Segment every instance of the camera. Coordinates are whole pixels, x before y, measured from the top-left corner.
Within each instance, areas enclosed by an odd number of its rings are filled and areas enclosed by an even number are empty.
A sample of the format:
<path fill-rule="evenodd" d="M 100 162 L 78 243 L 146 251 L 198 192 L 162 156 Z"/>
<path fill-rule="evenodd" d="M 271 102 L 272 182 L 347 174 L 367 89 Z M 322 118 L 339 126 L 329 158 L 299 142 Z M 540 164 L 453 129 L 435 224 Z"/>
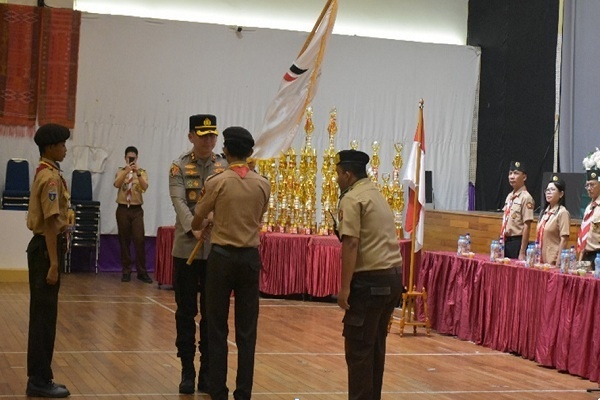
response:
<path fill-rule="evenodd" d="M 128 157 L 129 164 L 133 164 L 135 161 L 135 157 Z"/>

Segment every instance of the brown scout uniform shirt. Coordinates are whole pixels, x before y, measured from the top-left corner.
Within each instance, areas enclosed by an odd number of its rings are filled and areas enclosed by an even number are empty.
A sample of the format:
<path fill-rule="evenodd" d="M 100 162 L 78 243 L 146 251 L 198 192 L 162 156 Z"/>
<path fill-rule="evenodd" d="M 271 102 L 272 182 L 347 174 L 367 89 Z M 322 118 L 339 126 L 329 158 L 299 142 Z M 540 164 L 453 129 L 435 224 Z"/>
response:
<path fill-rule="evenodd" d="M 591 217 L 591 224 L 589 232 L 587 237 L 587 241 L 585 251 L 591 252 L 600 250 L 600 205 L 595 207 L 595 208 L 593 213 Z M 590 210 L 592 201 L 588 205 L 585 210 L 584 215 Z M 594 200 L 597 202 L 600 202 L 600 197 Z"/>
<path fill-rule="evenodd" d="M 542 259 L 544 263 L 556 264 L 560 263 L 559 245 L 562 236 L 569 236 L 570 232 L 570 215 L 568 210 L 563 206 L 555 206 L 552 210 L 544 227 L 543 238 Z M 541 218 L 539 223 L 537 224 L 538 232 L 541 225 Z M 540 216 L 544 219 L 545 212 Z"/>
<path fill-rule="evenodd" d="M 506 226 L 505 235 L 506 237 L 517 236 L 521 236 L 523 233 L 525 222 L 534 220 L 534 205 L 535 203 L 532 197 L 527 190 L 525 186 L 523 186 L 514 193 L 512 192 L 508 194 L 503 211 L 508 207 L 513 196 L 516 196 L 513 201 L 512 205 Z"/>
<path fill-rule="evenodd" d="M 360 239 L 356 263 L 355 272 L 369 271 L 387 269 L 394 267 L 400 267 L 402 263 L 393 214 L 387 202 L 372 182 L 367 178 L 363 178 L 354 183 L 340 200 L 338 217 L 339 221 L 338 229 L 341 237 L 345 235 Z"/>
<path fill-rule="evenodd" d="M 54 215 L 58 215 L 58 227 L 60 232 L 64 232 L 68 224 L 67 217 L 70 204 L 70 195 L 67 189 L 66 184 L 61 176 L 58 166 L 53 162 L 45 158 L 41 158 L 40 163 L 33 181 L 27 216 L 27 227 L 35 234 L 44 234 L 44 221 Z"/>
<path fill-rule="evenodd" d="M 133 176 L 132 191 L 130 205 L 143 205 L 143 193 L 145 192 L 140 185 L 138 176 L 134 172 Z M 118 189 L 116 201 L 119 204 L 127 205 L 127 186 L 128 188 L 127 175 L 123 183 L 119 189 Z M 146 171 L 140 168 L 139 171 L 146 182 L 148 182 L 148 179 Z M 117 172 L 115 176 L 115 182 L 119 175 L 124 173 L 125 168 L 121 167 Z"/>
<path fill-rule="evenodd" d="M 270 194 L 270 184 L 265 178 L 253 171 L 248 171 L 244 179 L 231 169 L 227 169 L 223 172 L 213 176 L 206 181 L 202 200 L 196 205 L 196 215 L 205 216 L 214 211 L 213 221 L 214 225 L 211 235 L 211 243 L 224 246 L 229 245 L 240 248 L 245 247 L 257 247 L 260 243 L 260 230 L 263 214 L 267 211 Z M 235 166 L 246 165 L 242 163 L 235 163 Z"/>

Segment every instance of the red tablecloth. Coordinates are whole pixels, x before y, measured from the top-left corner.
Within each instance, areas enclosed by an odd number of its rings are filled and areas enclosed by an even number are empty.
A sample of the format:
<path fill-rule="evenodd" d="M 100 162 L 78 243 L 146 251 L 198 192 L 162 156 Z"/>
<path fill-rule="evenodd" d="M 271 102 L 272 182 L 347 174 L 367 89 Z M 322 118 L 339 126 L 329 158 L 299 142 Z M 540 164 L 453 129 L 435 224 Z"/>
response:
<path fill-rule="evenodd" d="M 518 266 L 492 263 L 482 258 L 471 259 L 440 252 L 425 252 L 422 259 L 419 283 L 426 287 L 428 294 L 428 309 L 432 328 L 442 333 L 449 334 L 504 352 L 514 352 L 545 365 L 596 381 L 600 380 L 600 315 L 596 308 L 600 301 L 600 281 L 592 278 L 566 275 Z"/>

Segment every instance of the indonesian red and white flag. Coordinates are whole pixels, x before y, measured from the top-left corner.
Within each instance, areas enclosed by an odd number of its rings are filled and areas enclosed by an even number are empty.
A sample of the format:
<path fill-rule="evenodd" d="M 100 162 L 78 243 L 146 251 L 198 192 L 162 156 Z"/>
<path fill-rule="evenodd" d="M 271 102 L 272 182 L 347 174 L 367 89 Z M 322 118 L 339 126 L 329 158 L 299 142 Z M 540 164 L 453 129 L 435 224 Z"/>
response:
<path fill-rule="evenodd" d="M 290 147 L 296 134 L 306 107 L 310 104 L 316 93 L 321 70 L 321 64 L 328 39 L 331 35 L 337 14 L 338 0 L 329 0 L 299 55 L 282 79 L 278 93 L 269 106 L 254 149 L 254 158 L 271 158 L 279 156 L 280 152 L 285 151 Z"/>
<path fill-rule="evenodd" d="M 424 124 L 423 117 L 423 107 L 421 103 L 419 110 L 418 124 L 414 138 L 413 145 L 411 151 L 402 180 L 404 186 L 409 188 L 409 200 L 405 220 L 404 228 L 406 232 L 412 233 L 416 226 L 416 230 L 414 233 L 415 241 L 414 251 L 418 252 L 423 246 L 425 213 L 424 206 L 426 200 L 425 193 L 425 170 L 424 166 L 425 150 Z"/>

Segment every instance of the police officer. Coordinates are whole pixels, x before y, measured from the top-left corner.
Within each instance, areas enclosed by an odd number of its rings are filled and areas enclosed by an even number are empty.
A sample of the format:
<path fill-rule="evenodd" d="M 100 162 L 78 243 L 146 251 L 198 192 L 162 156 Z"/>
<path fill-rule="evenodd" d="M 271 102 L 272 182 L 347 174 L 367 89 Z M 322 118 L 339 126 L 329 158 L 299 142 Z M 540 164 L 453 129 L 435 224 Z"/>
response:
<path fill-rule="evenodd" d="M 185 153 L 172 163 L 169 176 L 170 195 L 176 214 L 174 242 L 172 251 L 174 270 L 174 286 L 177 308 L 175 317 L 177 336 L 176 340 L 177 354 L 182 364 L 182 372 L 179 392 L 185 394 L 195 393 L 195 372 L 194 361 L 196 349 L 196 331 L 195 318 L 200 307 L 200 337 L 198 345 L 200 353 L 200 368 L 198 376 L 198 391 L 208 392 L 209 355 L 205 294 L 206 260 L 210 247 L 207 239 L 190 266 L 185 263 L 202 235 L 201 231 L 192 229 L 193 211 L 205 182 L 208 177 L 224 170 L 228 165 L 223 156 L 213 153 L 218 134 L 216 117 L 207 113 L 190 116 L 188 139 L 193 145 L 193 149 Z"/>
<path fill-rule="evenodd" d="M 234 398 L 238 400 L 249 400 L 252 392 L 259 303 L 259 280 L 261 261 L 258 246 L 260 242 L 260 228 L 263 214 L 267 211 L 271 185 L 266 179 L 250 169 L 245 159 L 252 154 L 254 141 L 250 133 L 242 127 L 229 127 L 223 131 L 224 141 L 224 150 L 229 166 L 227 170 L 210 178 L 204 186 L 205 190 L 196 208 L 196 213 L 192 225 L 193 229 L 200 229 L 206 217 L 213 213 L 213 224 L 211 236 L 212 248 L 208 260 L 206 285 L 209 339 L 211 347 L 210 366 L 210 393 L 212 400 L 227 400 L 229 390 L 226 384 L 228 347 L 227 343 L 229 306 L 231 293 L 235 292 L 235 322 L 236 344 L 238 351 L 238 365 Z"/>
<path fill-rule="evenodd" d="M 137 165 L 138 151 L 135 146 L 128 146 L 125 150 L 125 167 L 120 167 L 115 176 L 114 186 L 118 189 L 116 217 L 121 252 L 122 272 L 121 282 L 129 282 L 131 278 L 131 263 L 130 246 L 132 239 L 135 247 L 137 278 L 146 283 L 152 283 L 152 279 L 148 275 L 146 267 L 144 213 L 142 208 L 143 200 L 143 193 L 148 189 L 148 177 L 146 171 Z"/>
<path fill-rule="evenodd" d="M 70 196 L 58 164 L 66 155 L 66 140 L 71 136 L 68 128 L 55 124 L 47 124 L 40 127 L 35 133 L 34 140 L 38 147 L 41 155 L 32 186 L 27 217 L 27 226 L 34 234 L 27 248 L 29 276 L 30 300 L 29 332 L 28 337 L 27 368 L 28 380 L 26 390 L 27 396 L 62 398 L 70 395 L 69 391 L 64 385 L 53 383 L 53 373 L 51 368 L 56 332 L 59 286 L 60 288 L 59 264 L 64 258 L 65 252 L 64 233 L 68 226 L 73 224 L 73 213 L 69 212 Z"/>
<path fill-rule="evenodd" d="M 509 258 L 524 260 L 529 238 L 529 234 L 534 215 L 534 200 L 527 190 L 525 183 L 527 177 L 527 173 L 524 163 L 517 161 L 512 161 L 509 170 L 509 183 L 514 190 L 507 196 L 503 210 L 503 218 L 500 236 L 503 238 L 505 245 L 505 256 Z"/>
<path fill-rule="evenodd" d="M 586 171 L 586 183 L 585 187 L 591 200 L 590 204 L 586 207 L 578 236 L 578 243 L 579 260 L 594 262 L 595 257 L 600 251 L 600 181 L 600 170 L 596 169 L 591 169 Z"/>
<path fill-rule="evenodd" d="M 381 398 L 381 393 L 385 360 L 387 329 L 391 315 L 401 296 L 402 284 L 401 268 L 402 262 L 392 212 L 385 199 L 367 176 L 365 169 L 370 157 L 365 153 L 355 150 L 343 150 L 338 153 L 335 159 L 338 185 L 341 191 L 338 215 L 338 235 L 342 243 L 342 265 L 341 288 L 338 294 L 338 305 L 345 310 L 343 334 L 345 338 L 345 352 L 348 371 L 348 400 L 372 400 Z"/>

